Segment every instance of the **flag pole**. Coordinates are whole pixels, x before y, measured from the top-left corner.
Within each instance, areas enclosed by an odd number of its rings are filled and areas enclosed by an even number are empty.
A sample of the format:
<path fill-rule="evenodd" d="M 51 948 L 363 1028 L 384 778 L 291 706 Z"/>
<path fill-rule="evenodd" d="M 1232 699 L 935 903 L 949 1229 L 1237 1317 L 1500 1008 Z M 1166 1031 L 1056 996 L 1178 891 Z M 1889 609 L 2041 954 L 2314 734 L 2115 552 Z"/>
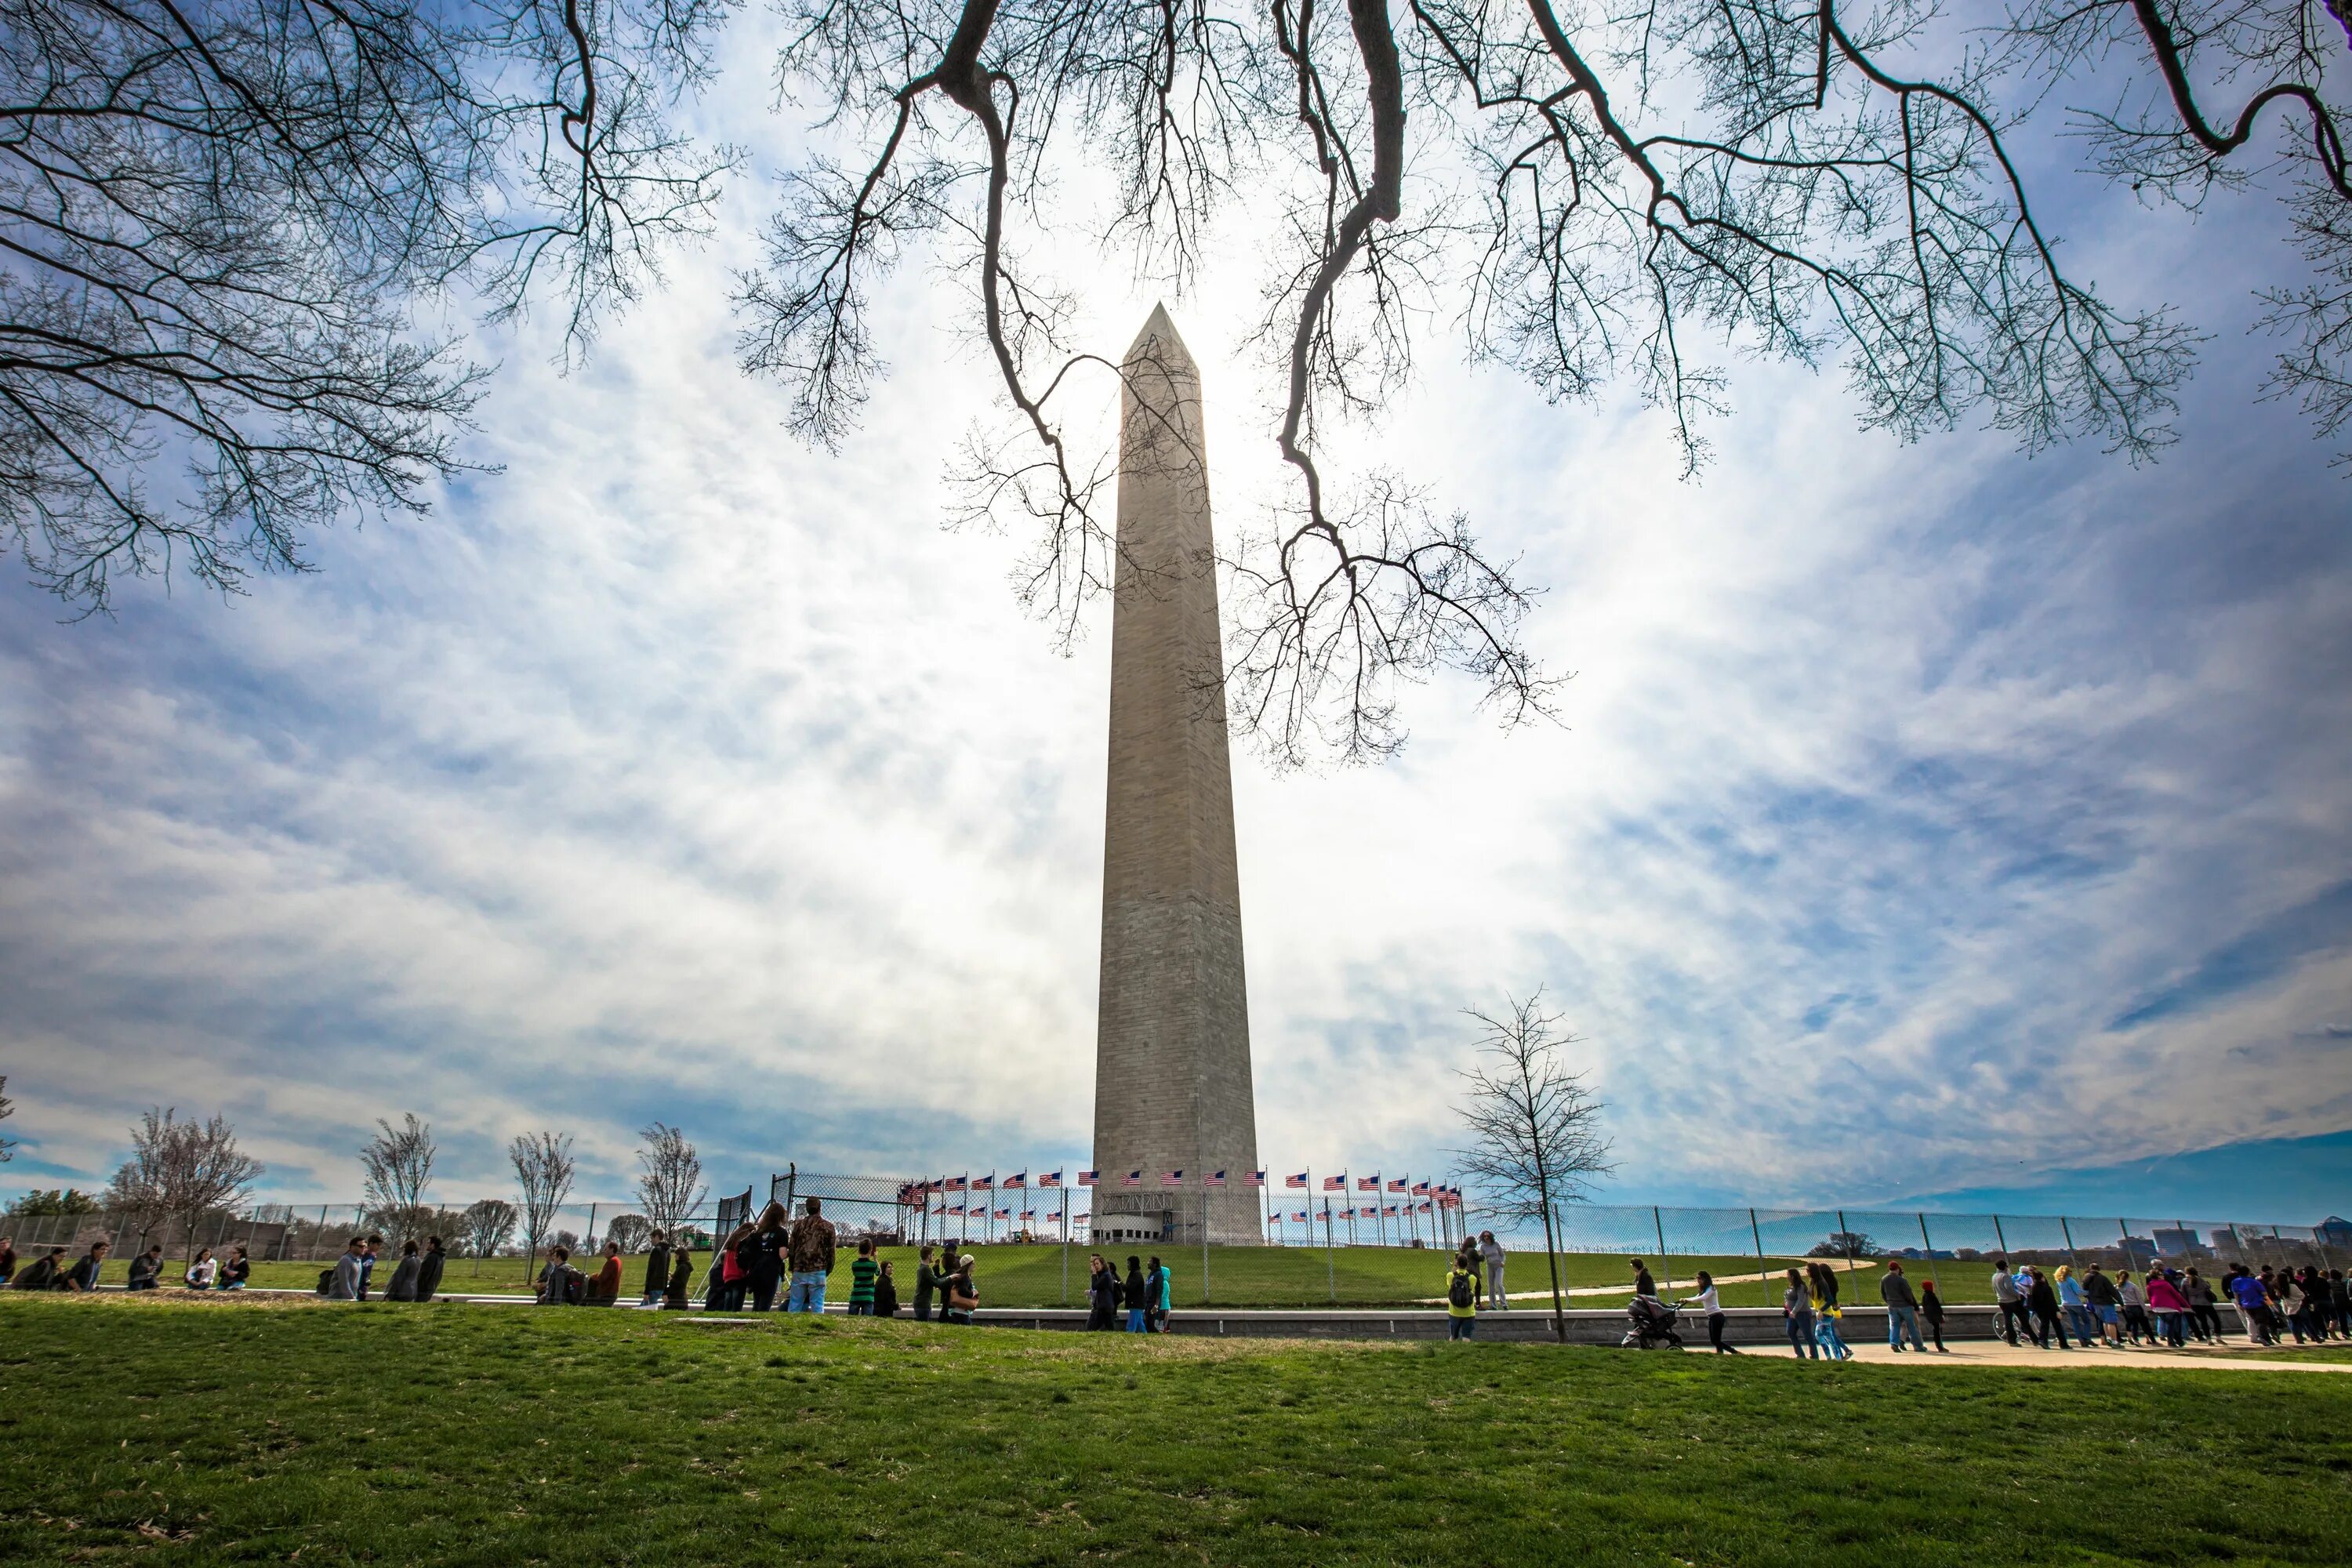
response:
<path fill-rule="evenodd" d="M 1332 1219 L 1328 1199 L 1326 1195 L 1322 1200 L 1326 1227 L 1327 1251 L 1327 1274 L 1331 1303 L 1336 1306 L 1336 1278 L 1332 1247 Z"/>
<path fill-rule="evenodd" d="M 1068 1216 L 1068 1189 L 1065 1184 L 1061 1195 L 1061 1234 L 1063 1256 L 1063 1280 L 1062 1298 L 1064 1306 L 1067 1308 L 1069 1297 L 1069 1237 Z"/>

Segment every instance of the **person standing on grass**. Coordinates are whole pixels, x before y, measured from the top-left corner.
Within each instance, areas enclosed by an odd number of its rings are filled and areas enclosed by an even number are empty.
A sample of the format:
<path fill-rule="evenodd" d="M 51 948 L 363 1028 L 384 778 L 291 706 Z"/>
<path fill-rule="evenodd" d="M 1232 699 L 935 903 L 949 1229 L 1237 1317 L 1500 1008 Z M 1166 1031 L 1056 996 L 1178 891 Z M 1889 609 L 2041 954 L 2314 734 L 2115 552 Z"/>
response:
<path fill-rule="evenodd" d="M 1921 1283 L 1919 1300 L 1920 1314 L 1938 1353 L 1948 1353 L 1941 1332 L 1945 1316 L 1944 1306 L 1933 1279 L 1925 1279 Z"/>
<path fill-rule="evenodd" d="M 148 1251 L 132 1257 L 127 1271 L 126 1289 L 132 1292 L 158 1289 L 163 1260 L 163 1249 L 160 1244 L 150 1246 Z"/>
<path fill-rule="evenodd" d="M 1150 1299 L 1150 1332 L 1168 1333 L 1168 1320 L 1172 1309 L 1172 1270 L 1155 1257 L 1150 1259 L 1150 1270 L 1147 1277 L 1151 1285 Z"/>
<path fill-rule="evenodd" d="M 1118 1276 L 1101 1254 L 1089 1254 L 1087 1290 L 1089 1311 L 1087 1331 L 1110 1331 L 1114 1327 L 1119 1295 Z"/>
<path fill-rule="evenodd" d="M 201 1290 L 210 1288 L 219 1270 L 219 1266 L 210 1248 L 202 1248 L 184 1272 L 184 1287 L 190 1289 Z"/>
<path fill-rule="evenodd" d="M 221 1291 L 246 1289 L 250 1274 L 251 1266 L 247 1247 L 241 1245 L 233 1247 L 215 1283 L 215 1288 Z"/>
<path fill-rule="evenodd" d="M 1148 1281 L 1142 1272 L 1139 1258 L 1131 1255 L 1128 1261 L 1128 1271 L 1123 1290 L 1124 1304 L 1127 1311 L 1126 1331 L 1139 1333 L 1148 1331 Z"/>
<path fill-rule="evenodd" d="M 591 1283 L 586 1304 L 603 1307 L 615 1307 L 624 1286 L 625 1270 L 619 1244 L 608 1241 L 604 1249 L 604 1257 L 596 1279 Z"/>
<path fill-rule="evenodd" d="M 327 1296 L 331 1300 L 355 1301 L 360 1299 L 362 1258 L 366 1245 L 363 1237 L 354 1237 L 331 1268 Z"/>
<path fill-rule="evenodd" d="M 772 1200 L 762 1210 L 749 1245 L 745 1273 L 752 1310 L 764 1312 L 775 1306 L 780 1289 L 784 1294 L 783 1310 L 792 1310 L 790 1292 L 784 1282 L 789 1264 L 791 1219 L 783 1205 Z"/>
<path fill-rule="evenodd" d="M 852 1283 L 847 1312 L 853 1316 L 874 1316 L 876 1284 L 880 1270 L 874 1257 L 874 1244 L 870 1238 L 863 1238 L 857 1243 L 856 1255 L 852 1265 Z"/>
<path fill-rule="evenodd" d="M 1920 1333 L 1917 1313 L 1918 1303 L 1900 1261 L 1889 1259 L 1879 1288 L 1887 1310 L 1889 1346 L 1899 1354 L 1903 1349 L 1903 1339 L 1906 1332 L 1915 1351 L 1924 1354 L 1926 1347 Z"/>
<path fill-rule="evenodd" d="M 442 1238 L 436 1236 L 427 1236 L 416 1279 L 415 1300 L 420 1303 L 431 1302 L 437 1291 L 446 1268 L 446 1256 Z"/>
<path fill-rule="evenodd" d="M 1783 1300 L 1784 1327 L 1799 1359 L 1820 1359 L 1822 1352 L 1815 1337 L 1812 1300 L 1806 1279 L 1797 1268 L 1791 1268 L 1786 1273 L 1787 1287 Z"/>
<path fill-rule="evenodd" d="M 793 1276 L 786 1310 L 823 1314 L 827 1279 L 836 1259 L 835 1226 L 823 1217 L 820 1200 L 814 1195 L 806 1199 L 803 1216 L 793 1224 L 787 1245 L 787 1257 Z"/>
<path fill-rule="evenodd" d="M 1486 1277 L 1486 1305 L 1493 1310 L 1507 1310 L 1507 1302 L 1504 1281 L 1507 1253 L 1491 1230 L 1482 1230 L 1479 1235 L 1476 1254 L 1477 1263 L 1482 1264 Z"/>
<path fill-rule="evenodd" d="M 655 1230 L 650 1235 L 648 1254 L 640 1304 L 641 1308 L 656 1307 L 666 1292 L 669 1273 L 670 1247 L 665 1232 Z"/>
<path fill-rule="evenodd" d="M 1480 1292 L 1478 1276 L 1464 1258 L 1457 1256 L 1445 1275 L 1444 1297 L 1448 1317 L 1448 1341 L 1468 1341 L 1474 1338 Z"/>
<path fill-rule="evenodd" d="M 404 1242 L 402 1255 L 389 1278 L 384 1295 L 387 1301 L 412 1303 L 415 1300 L 416 1280 L 421 1268 L 420 1249 L 415 1240 Z"/>
<path fill-rule="evenodd" d="M 1680 1303 L 1683 1308 L 1696 1308 L 1706 1313 L 1710 1345 L 1717 1354 L 1738 1353 L 1736 1348 L 1727 1345 L 1723 1337 L 1727 1318 L 1720 1305 L 1718 1292 L 1709 1271 L 1701 1269 L 1696 1272 L 1697 1295 Z"/>
<path fill-rule="evenodd" d="M 688 1289 L 692 1275 L 692 1259 L 690 1251 L 682 1240 L 672 1255 L 669 1278 L 662 1300 L 662 1310 L 686 1310 L 688 1306 Z"/>
<path fill-rule="evenodd" d="M 1999 1313 L 1999 1327 L 2003 1337 L 2011 1347 L 2018 1345 L 2021 1330 L 2030 1335 L 2031 1330 L 2026 1319 L 2022 1296 L 2006 1257 L 1996 1257 L 1990 1282 Z"/>
<path fill-rule="evenodd" d="M 879 1263 L 877 1275 L 876 1279 L 872 1315 L 883 1318 L 895 1318 L 899 1308 L 899 1301 L 892 1262 L 885 1260 Z"/>
<path fill-rule="evenodd" d="M 731 1232 L 714 1258 L 712 1267 L 717 1272 L 717 1282 L 709 1304 L 713 1310 L 740 1310 L 749 1283 L 751 1265 L 756 1255 L 757 1230 L 746 1222 Z"/>

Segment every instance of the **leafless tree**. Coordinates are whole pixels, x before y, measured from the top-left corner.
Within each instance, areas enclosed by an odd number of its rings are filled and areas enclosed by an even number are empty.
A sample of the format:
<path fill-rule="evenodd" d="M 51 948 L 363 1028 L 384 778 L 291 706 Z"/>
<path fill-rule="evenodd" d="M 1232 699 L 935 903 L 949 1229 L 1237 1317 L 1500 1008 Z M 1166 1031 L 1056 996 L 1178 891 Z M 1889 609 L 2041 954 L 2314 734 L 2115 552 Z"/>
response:
<path fill-rule="evenodd" d="M 509 1153 L 518 1179 L 521 1200 L 521 1222 L 530 1263 L 535 1264 L 537 1249 L 557 1213 L 570 1194 L 575 1173 L 571 1136 L 542 1131 L 518 1135 L 509 1143 Z"/>
<path fill-rule="evenodd" d="M 1195 0 L 780 0 L 793 26 L 778 75 L 827 118 L 740 289 L 743 362 L 791 388 L 795 427 L 829 444 L 853 421 L 877 370 L 867 315 L 875 279 L 919 245 L 970 279 L 972 338 L 997 371 L 1016 435 L 971 443 L 966 464 L 980 496 L 1043 538 L 1021 590 L 1066 630 L 1104 585 L 1101 458 L 1072 452 L 1067 408 L 1113 361 L 1068 342 L 1069 298 L 1025 258 L 1024 241 L 1070 226 L 1079 171 L 1108 168 L 1118 185 L 1095 226 L 1141 269 L 1183 284 L 1213 221 L 1267 191 L 1286 201 L 1287 224 L 1265 238 L 1267 311 L 1255 335 L 1284 388 L 1274 438 L 1295 479 L 1276 522 L 1232 549 L 1232 715 L 1278 759 L 1379 756 L 1399 744 L 1398 688 L 1444 668 L 1468 672 L 1509 723 L 1546 712 L 1555 682 L 1520 637 L 1532 589 L 1467 526 L 1391 473 L 1326 474 L 1329 426 L 1381 409 L 1412 374 L 1415 323 L 1452 316 L 1471 358 L 1513 365 L 1549 399 L 1587 398 L 1623 371 L 1671 422 L 1687 474 L 1700 466 L 1727 385 L 1710 349 L 1843 364 L 1868 423 L 1906 439 L 1979 417 L 2030 448 L 2087 436 L 2138 459 L 2161 449 L 2194 336 L 2165 308 L 2122 309 L 2066 268 L 2014 149 L 2030 124 L 2092 132 L 2104 172 L 2151 198 L 2198 204 L 2261 173 L 2294 183 L 2300 234 L 2318 283 L 2272 294 L 2273 323 L 2296 339 L 2275 380 L 2332 433 L 2352 417 L 2352 200 L 2343 140 L 2344 0 L 2029 0 L 1959 26 L 1929 0 L 1642 0 L 1606 9 L 1541 0 L 1281 0 L 1244 7 Z M 2060 110 L 2069 91 L 2099 95 L 2099 112 Z"/>
<path fill-rule="evenodd" d="M 404 1114 L 404 1125 L 395 1131 L 385 1120 L 377 1120 L 378 1131 L 359 1152 L 363 1172 L 362 1197 L 371 1223 L 383 1226 L 395 1243 L 422 1234 L 421 1225 L 425 1214 L 425 1196 L 436 1151 L 429 1127 L 412 1112 Z"/>
<path fill-rule="evenodd" d="M 0 1075 L 0 1121 L 4 1121 L 14 1115 L 14 1102 L 5 1093 L 6 1075 Z M 0 1139 L 0 1163 L 6 1163 L 12 1160 L 16 1142 L 11 1140 Z"/>
<path fill-rule="evenodd" d="M 176 1121 L 176 1110 L 150 1110 L 131 1131 L 132 1157 L 119 1168 L 108 1189 L 107 1206 L 127 1217 L 142 1235 L 158 1224 L 179 1226 L 192 1254 L 196 1220 L 202 1215 L 234 1206 L 265 1168 L 237 1149 L 235 1133 L 219 1114 L 204 1122 Z"/>
<path fill-rule="evenodd" d="M 646 1146 L 637 1152 L 643 1171 L 637 1182 L 637 1192 L 652 1227 L 670 1232 L 700 1209 L 709 1196 L 697 1149 L 679 1129 L 656 1121 L 639 1131 Z"/>
<path fill-rule="evenodd" d="M 509 1241 L 519 1222 L 516 1207 L 503 1199 L 485 1198 L 471 1204 L 463 1213 L 461 1233 L 475 1261 L 475 1272 L 478 1274 L 480 1259 L 494 1255 Z"/>
<path fill-rule="evenodd" d="M 1577 1043 L 1579 1036 L 1556 1032 L 1563 1016 L 1542 1012 L 1540 990 L 1523 1002 L 1513 1000 L 1503 1017 L 1466 1011 L 1486 1030 L 1479 1046 L 1493 1064 L 1464 1071 L 1471 1094 L 1460 1113 L 1472 1137 L 1469 1145 L 1456 1153 L 1461 1170 L 1475 1185 L 1486 1208 L 1500 1217 L 1540 1222 L 1545 1237 L 1559 1339 L 1565 1342 L 1564 1299 L 1559 1278 L 1555 1219 L 1557 1205 L 1584 1200 L 1592 1178 L 1610 1170 L 1610 1142 L 1600 1128 L 1603 1105 L 1591 1096 L 1580 1076 L 1560 1063 L 1559 1048 Z"/>
<path fill-rule="evenodd" d="M 646 1250 L 651 1233 L 657 1227 L 656 1223 L 646 1215 L 635 1214 L 622 1214 L 608 1221 L 604 1241 L 619 1245 L 624 1254 L 634 1256 Z"/>
<path fill-rule="evenodd" d="M 636 295 L 669 242 L 704 228 L 731 152 L 697 149 L 671 123 L 673 105 L 708 72 L 709 38 L 734 0 L 231 0 L 193 8 L 164 0 L 0 1 L 0 541 L 13 536 L 37 577 L 83 611 L 104 607 L 116 575 L 182 567 L 207 584 L 232 591 L 254 570 L 301 568 L 305 534 L 341 515 L 415 510 L 459 464 L 452 440 L 478 395 L 479 372 L 425 320 L 456 289 L 501 317 L 550 299 L 579 345 L 609 307 Z"/>

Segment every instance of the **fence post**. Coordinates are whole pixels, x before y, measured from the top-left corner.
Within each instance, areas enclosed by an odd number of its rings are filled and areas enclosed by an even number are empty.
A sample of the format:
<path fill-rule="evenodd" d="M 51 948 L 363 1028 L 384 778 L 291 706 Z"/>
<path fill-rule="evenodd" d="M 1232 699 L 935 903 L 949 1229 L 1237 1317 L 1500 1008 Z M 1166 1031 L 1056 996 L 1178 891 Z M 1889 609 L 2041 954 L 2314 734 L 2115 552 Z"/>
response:
<path fill-rule="evenodd" d="M 596 1242 L 594 1227 L 598 1205 L 593 1202 L 590 1206 L 587 1223 L 587 1232 L 583 1243 L 583 1250 L 592 1254 L 596 1250 Z"/>
<path fill-rule="evenodd" d="M 2001 1255 L 2005 1259 L 2010 1250 L 2005 1239 L 2005 1235 L 2000 1222 L 2000 1217 L 1996 1212 L 1991 1216 L 1995 1227 L 1997 1242 Z"/>
<path fill-rule="evenodd" d="M 1751 1225 L 1751 1234 L 1754 1239 L 1759 1265 L 1759 1289 L 1766 1306 L 1769 1304 L 1769 1269 L 1767 1266 L 1755 1209 L 1751 1206 L 1748 1210 Z"/>
<path fill-rule="evenodd" d="M 1068 1188 L 1063 1187 L 1061 1195 L 1062 1279 L 1062 1300 L 1065 1309 L 1069 1305 L 1069 1236 L 1068 1215 Z"/>
<path fill-rule="evenodd" d="M 2071 1227 L 2066 1217 L 2062 1214 L 2060 1217 L 2063 1236 L 2065 1241 L 2071 1265 L 2079 1272 L 2081 1267 L 2075 1247 L 2071 1238 Z"/>
<path fill-rule="evenodd" d="M 317 1232 L 314 1236 L 313 1256 L 306 1261 L 317 1261 L 316 1250 L 317 1247 L 323 1244 L 327 1226 L 328 1205 L 322 1204 Z"/>
<path fill-rule="evenodd" d="M 1667 1292 L 1671 1294 L 1675 1289 L 1670 1265 L 1667 1261 L 1665 1245 L 1663 1234 L 1662 1213 L 1658 1205 L 1653 1205 L 1654 1227 L 1657 1239 L 1662 1270 L 1665 1276 Z"/>
<path fill-rule="evenodd" d="M 1850 1282 L 1855 1271 L 1854 1254 L 1856 1250 L 1853 1235 L 1842 1210 L 1836 1210 L 1840 1233 L 1849 1267 Z"/>
<path fill-rule="evenodd" d="M 1330 1303 L 1335 1306 L 1337 1301 L 1335 1267 L 1333 1260 L 1332 1220 L 1329 1201 L 1327 1195 L 1322 1200 L 1326 1230 L 1327 1250 L 1327 1282 L 1328 1286 Z"/>
<path fill-rule="evenodd" d="M 1211 1194 L 1204 1173 L 1202 1194 L 1202 1236 L 1203 1305 L 1210 1304 L 1210 1258 L 1209 1245 Z"/>

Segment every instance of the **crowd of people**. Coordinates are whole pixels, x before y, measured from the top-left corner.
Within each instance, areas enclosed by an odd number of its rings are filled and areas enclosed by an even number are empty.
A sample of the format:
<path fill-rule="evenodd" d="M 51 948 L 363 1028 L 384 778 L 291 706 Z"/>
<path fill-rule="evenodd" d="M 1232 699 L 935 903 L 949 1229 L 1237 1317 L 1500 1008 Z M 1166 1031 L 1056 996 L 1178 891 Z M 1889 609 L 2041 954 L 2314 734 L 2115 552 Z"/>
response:
<path fill-rule="evenodd" d="M 42 1255 L 29 1259 L 19 1258 L 10 1237 L 0 1237 L 0 1288 L 26 1290 L 86 1293 L 98 1289 L 111 1247 L 106 1240 L 94 1241 L 81 1258 L 68 1261 L 67 1247 L 51 1245 Z M 252 1269 L 245 1246 L 231 1247 L 226 1258 L 216 1258 L 211 1248 L 202 1248 L 185 1268 L 180 1288 L 192 1290 L 239 1290 L 246 1288 Z M 164 1260 L 163 1249 L 159 1243 L 132 1257 L 127 1267 L 125 1288 L 133 1292 L 161 1289 Z"/>
<path fill-rule="evenodd" d="M 2344 1271 L 2306 1265 L 2300 1268 L 2231 1264 L 2217 1283 L 2196 1268 L 2156 1263 L 2137 1278 L 2127 1267 L 2110 1275 L 2095 1261 L 2077 1278 L 2071 1266 L 2018 1265 L 1996 1258 L 1991 1281 L 2001 1337 L 2013 1346 L 2029 1339 L 2042 1348 L 2184 1347 L 2190 1341 L 2218 1344 L 2223 1340 L 2222 1303 L 2231 1306 L 2249 1343 L 2281 1344 L 2290 1333 L 2297 1344 L 2352 1338 L 2352 1298 Z"/>

